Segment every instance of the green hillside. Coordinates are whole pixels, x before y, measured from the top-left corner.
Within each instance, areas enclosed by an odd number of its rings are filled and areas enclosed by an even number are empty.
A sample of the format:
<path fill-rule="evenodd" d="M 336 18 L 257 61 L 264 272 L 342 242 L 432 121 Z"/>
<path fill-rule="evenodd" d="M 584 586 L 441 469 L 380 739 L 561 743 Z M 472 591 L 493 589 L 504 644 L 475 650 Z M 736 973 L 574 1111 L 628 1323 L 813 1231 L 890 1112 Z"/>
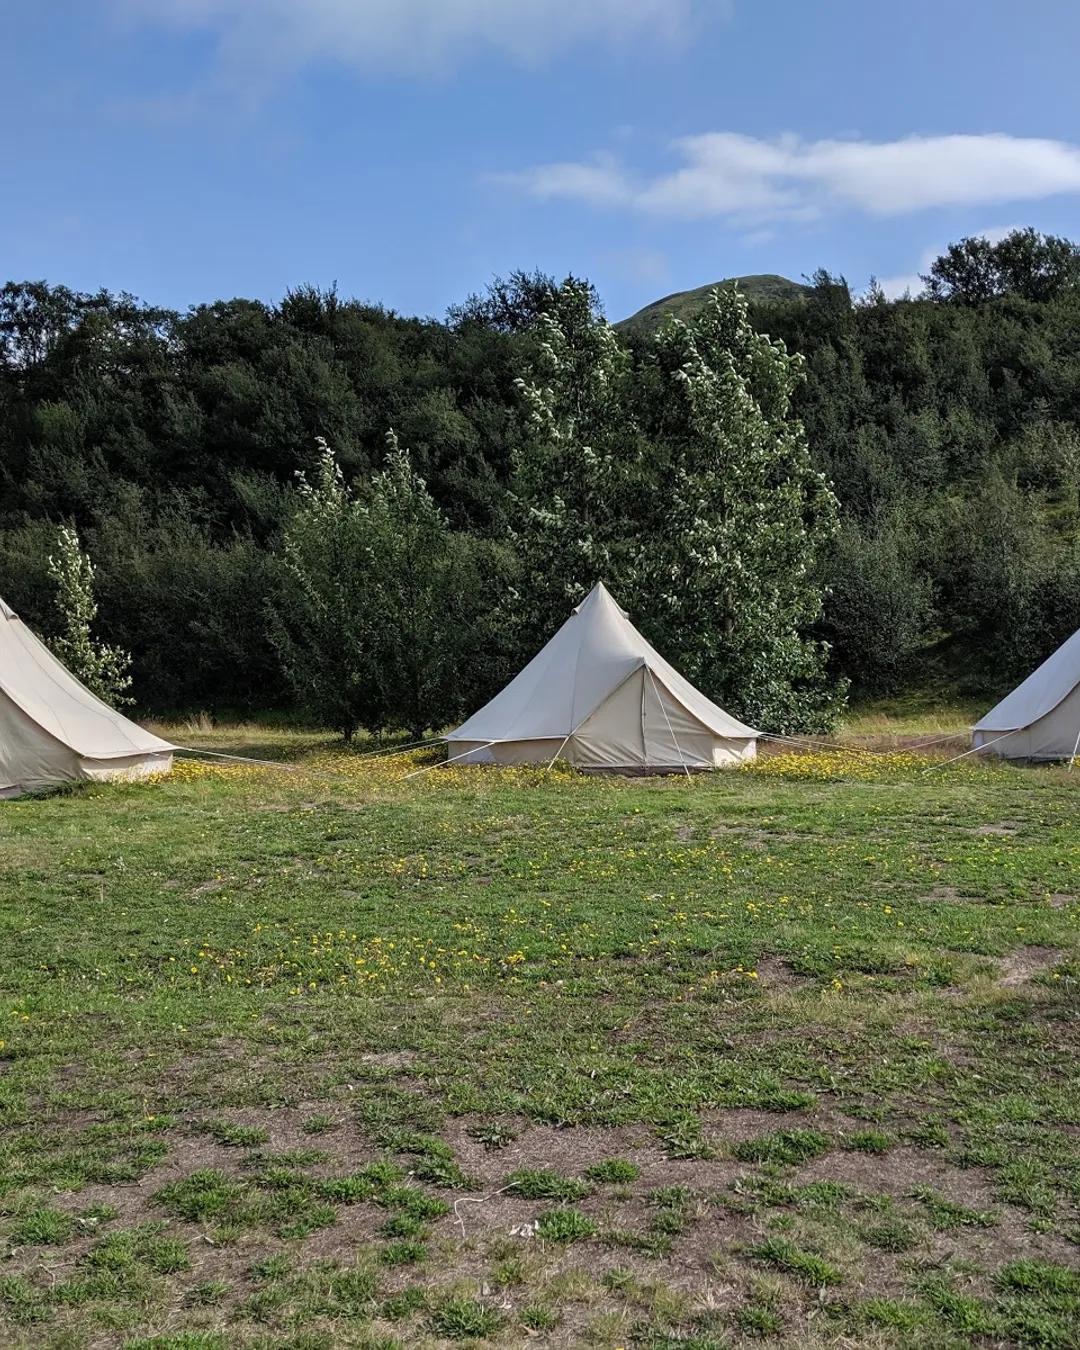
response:
<path fill-rule="evenodd" d="M 760 274 L 727 279 L 691 290 L 674 293 L 650 304 L 614 326 L 619 329 L 647 333 L 656 329 L 669 314 L 685 319 L 692 317 L 703 307 L 709 294 L 716 288 L 736 285 L 753 301 L 791 301 L 808 294 L 811 288 L 776 274 Z"/>

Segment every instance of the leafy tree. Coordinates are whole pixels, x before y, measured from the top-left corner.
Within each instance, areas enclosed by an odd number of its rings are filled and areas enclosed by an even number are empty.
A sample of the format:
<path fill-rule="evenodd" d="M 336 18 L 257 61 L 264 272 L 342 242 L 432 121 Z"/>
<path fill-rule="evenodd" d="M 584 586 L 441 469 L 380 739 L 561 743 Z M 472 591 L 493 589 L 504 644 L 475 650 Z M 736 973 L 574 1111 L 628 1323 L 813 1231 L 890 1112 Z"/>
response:
<path fill-rule="evenodd" d="M 1080 247 L 1065 238 L 1040 234 L 1031 227 L 1012 231 L 995 244 L 980 236 L 970 237 L 950 246 L 931 266 L 929 274 L 922 278 L 931 298 L 975 305 L 1009 294 L 1038 303 L 1051 301 L 1067 291 L 1080 288 Z"/>
<path fill-rule="evenodd" d="M 637 367 L 609 327 L 594 315 L 586 288 L 566 282 L 552 311 L 536 320 L 538 347 L 530 375 L 520 385 L 527 417 L 527 438 L 512 487 L 521 509 L 517 541 L 523 568 L 523 607 L 547 634 L 588 587 L 603 578 L 635 605 L 635 619 L 690 676 L 736 711 L 779 731 L 827 723 L 843 691 L 825 676 L 826 649 L 804 636 L 820 615 L 821 594 L 812 577 L 817 555 L 835 528 L 836 501 L 810 462 L 805 436 L 789 407 L 802 362 L 752 329 L 744 299 L 732 290 L 717 291 L 708 307 L 689 324 L 672 320 L 640 351 Z"/>
<path fill-rule="evenodd" d="M 56 586 L 56 603 L 62 630 L 52 643 L 55 654 L 81 682 L 106 703 L 125 704 L 133 701 L 125 694 L 131 684 L 129 655 L 125 651 L 104 644 L 93 635 L 92 626 L 99 610 L 94 595 L 94 567 L 89 557 L 82 549 L 77 532 L 67 525 L 57 531 L 56 550 L 48 559 L 48 572 Z"/>
<path fill-rule="evenodd" d="M 598 580 L 631 585 L 634 579 L 634 539 L 643 521 L 632 512 L 631 501 L 640 437 L 634 404 L 632 360 L 609 325 L 597 317 L 590 288 L 570 278 L 560 286 L 549 312 L 539 314 L 534 327 L 535 347 L 526 373 L 516 381 L 523 414 L 522 441 L 511 485 L 516 510 L 514 540 L 521 566 L 521 640 L 528 649 L 547 637 Z"/>
<path fill-rule="evenodd" d="M 378 728 L 381 712 L 373 633 L 379 617 L 373 607 L 375 567 L 371 549 L 368 513 L 364 502 L 346 484 L 343 472 L 328 444 L 319 437 L 319 460 L 312 480 L 298 472 L 298 507 L 282 533 L 281 552 L 285 581 L 281 602 L 270 611 L 271 635 L 298 703 L 317 721 L 336 730 L 349 742 L 360 727 Z"/>
<path fill-rule="evenodd" d="M 451 529 L 394 433 L 390 433 L 385 467 L 373 478 L 367 507 L 368 545 L 373 566 L 370 604 L 379 618 L 371 638 L 381 726 L 406 729 L 418 740 L 428 728 L 438 729 L 465 713 L 469 694 L 483 681 L 485 662 L 491 661 L 492 635 L 487 620 L 493 613 L 500 574 L 506 570 L 499 550 L 481 540 Z"/>
<path fill-rule="evenodd" d="M 299 474 L 299 506 L 282 534 L 282 557 L 287 581 L 281 601 L 272 616 L 272 633 L 289 680 L 301 705 L 317 720 L 336 729 L 349 741 L 360 727 L 373 731 L 407 729 L 418 739 L 428 727 L 438 729 L 460 713 L 489 670 L 483 620 L 491 611 L 505 560 L 496 548 L 451 529 L 392 432 L 386 464 L 365 490 L 348 486 L 334 454 L 323 440 L 315 480 Z"/>
<path fill-rule="evenodd" d="M 831 642 L 833 664 L 853 681 L 861 693 L 895 693 L 912 675 L 920 648 L 924 646 L 933 611 L 931 579 L 919 563 L 919 538 L 899 512 L 891 518 L 863 524 L 853 519 L 844 520 L 826 564 L 828 581 L 823 626 Z"/>
<path fill-rule="evenodd" d="M 508 278 L 495 277 L 482 295 L 472 294 L 464 303 L 450 307 L 447 318 L 455 330 L 477 325 L 506 334 L 522 334 L 532 330 L 542 316 L 552 314 L 559 309 L 568 290 L 587 299 L 593 318 L 602 316 L 602 307 L 598 293 L 591 283 L 571 276 L 560 286 L 553 277 L 538 270 L 531 272 L 519 269 L 512 272 Z"/>
<path fill-rule="evenodd" d="M 826 647 L 807 635 L 821 615 L 822 594 L 816 576 L 819 559 L 836 531 L 837 501 L 812 461 L 803 427 L 792 411 L 792 397 L 803 376 L 803 359 L 753 329 L 744 297 L 731 288 L 715 290 L 707 307 L 688 324 L 672 319 L 658 333 L 649 357 L 648 430 L 653 443 L 652 528 L 638 544 L 638 571 L 649 606 L 650 628 L 689 677 L 735 712 L 774 732 L 827 727 L 844 698 L 844 685 L 828 678 Z"/>

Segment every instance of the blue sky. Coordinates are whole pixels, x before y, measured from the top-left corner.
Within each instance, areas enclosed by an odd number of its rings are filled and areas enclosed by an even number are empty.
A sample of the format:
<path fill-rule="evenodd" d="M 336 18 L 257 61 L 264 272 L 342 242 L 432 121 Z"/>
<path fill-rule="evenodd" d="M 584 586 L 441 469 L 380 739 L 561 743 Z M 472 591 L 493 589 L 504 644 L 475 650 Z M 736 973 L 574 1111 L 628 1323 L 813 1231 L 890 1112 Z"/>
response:
<path fill-rule="evenodd" d="M 615 320 L 663 294 L 741 273 L 778 272 L 797 279 L 823 265 L 861 287 L 873 273 L 897 291 L 952 239 L 1027 224 L 1080 239 L 1080 3 L 1068 0 L 743 0 L 9 0 L 0 3 L 0 48 L 4 53 L 0 272 L 3 279 L 43 278 L 90 290 L 102 285 L 175 307 L 241 294 L 275 301 L 291 286 L 311 281 L 409 313 L 435 314 L 515 266 L 590 277 Z"/>

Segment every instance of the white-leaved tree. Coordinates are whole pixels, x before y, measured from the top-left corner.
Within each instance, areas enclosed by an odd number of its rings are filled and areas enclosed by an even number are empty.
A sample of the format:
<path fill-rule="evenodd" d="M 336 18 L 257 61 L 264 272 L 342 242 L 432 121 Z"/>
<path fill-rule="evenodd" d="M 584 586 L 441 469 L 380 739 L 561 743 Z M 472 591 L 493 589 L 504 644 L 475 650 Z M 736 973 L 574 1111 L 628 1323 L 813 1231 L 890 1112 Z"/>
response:
<path fill-rule="evenodd" d="M 533 348 L 528 373 L 516 381 L 524 409 L 523 443 L 516 460 L 512 488 L 516 512 L 514 539 L 520 565 L 521 639 L 526 647 L 549 635 L 596 582 L 625 575 L 631 541 L 625 514 L 635 475 L 638 439 L 632 404 L 633 364 L 612 328 L 596 312 L 595 295 L 587 284 L 570 278 L 551 295 L 547 310 L 536 318 L 532 332 Z"/>
<path fill-rule="evenodd" d="M 54 653 L 80 681 L 102 700 L 113 705 L 126 705 L 134 701 L 126 695 L 132 683 L 130 673 L 131 657 L 127 652 L 101 642 L 91 631 L 99 609 L 94 594 L 94 567 L 87 553 L 83 550 L 76 528 L 64 526 L 58 530 L 55 550 L 47 559 L 48 574 L 56 588 L 55 601 L 60 623 L 59 635 L 50 643 Z"/>
<path fill-rule="evenodd" d="M 801 359 L 752 328 L 745 299 L 733 290 L 716 291 L 703 311 L 687 323 L 672 318 L 632 356 L 591 306 L 588 289 L 568 281 L 535 325 L 535 348 L 528 376 L 519 382 L 526 418 L 513 488 L 518 505 L 517 544 L 524 563 L 522 608 L 537 620 L 535 637 L 551 633 L 576 599 L 600 579 L 609 584 L 645 634 L 712 698 L 764 729 L 781 732 L 822 728 L 831 721 L 846 691 L 827 674 L 827 647 L 810 635 L 822 612 L 819 554 L 836 529 L 837 501 L 810 459 L 803 427 L 792 411 L 792 396 L 802 376 Z"/>
<path fill-rule="evenodd" d="M 688 323 L 671 318 L 657 333 L 646 360 L 651 374 L 640 386 L 649 404 L 642 413 L 652 443 L 655 479 L 653 531 L 638 553 L 638 579 L 653 631 L 671 658 L 697 683 L 730 710 L 773 732 L 822 730 L 833 720 L 847 690 L 827 673 L 827 646 L 809 635 L 821 618 L 823 594 L 819 576 L 820 557 L 837 530 L 838 504 L 823 475 L 813 467 L 803 425 L 792 410 L 792 398 L 803 377 L 803 359 L 753 328 L 746 299 L 734 289 L 716 290 L 703 310 Z"/>

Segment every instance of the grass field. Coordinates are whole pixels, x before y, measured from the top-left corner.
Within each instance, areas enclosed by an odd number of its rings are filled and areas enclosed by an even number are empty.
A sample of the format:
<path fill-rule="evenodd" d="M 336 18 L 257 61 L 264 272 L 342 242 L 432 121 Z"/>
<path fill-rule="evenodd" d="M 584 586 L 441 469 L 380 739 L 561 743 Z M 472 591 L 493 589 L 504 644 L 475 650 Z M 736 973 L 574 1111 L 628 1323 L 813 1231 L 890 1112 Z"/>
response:
<path fill-rule="evenodd" d="M 184 736 L 248 753 L 297 757 L 295 769 L 182 763 L 172 778 L 144 786 L 105 786 L 0 804 L 0 1345 L 202 1350 L 479 1345 L 701 1350 L 772 1343 L 798 1347 L 1080 1346 L 1080 774 L 844 750 L 773 754 L 753 769 L 687 779 L 628 780 L 450 767 L 407 778 L 424 757 L 360 758 L 297 733 L 187 728 Z M 848 739 L 903 738 L 883 713 Z M 949 717 L 917 728 L 932 740 L 954 731 Z"/>

